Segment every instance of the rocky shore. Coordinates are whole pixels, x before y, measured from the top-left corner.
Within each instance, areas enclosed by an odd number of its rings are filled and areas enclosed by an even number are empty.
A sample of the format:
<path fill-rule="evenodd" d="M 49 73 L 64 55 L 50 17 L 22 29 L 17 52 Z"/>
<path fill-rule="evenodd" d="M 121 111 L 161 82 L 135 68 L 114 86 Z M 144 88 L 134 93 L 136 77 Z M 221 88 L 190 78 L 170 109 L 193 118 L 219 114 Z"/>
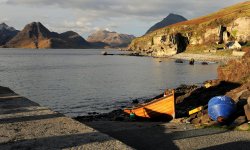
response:
<path fill-rule="evenodd" d="M 247 88 L 244 85 L 217 80 L 212 81 L 208 81 L 204 84 L 210 83 L 211 87 L 207 88 L 203 86 L 191 85 L 193 86 L 182 85 L 175 89 L 176 93 L 176 119 L 169 122 L 169 120 L 144 120 L 132 119 L 123 113 L 122 109 L 113 111 L 109 113 L 105 114 L 76 117 L 75 119 L 117 139 L 136 149 L 161 149 L 230 149 L 247 149 L 250 145 L 250 139 L 249 132 L 243 132 L 240 130 L 249 131 L 250 128 L 243 110 L 241 102 L 250 96 L 250 92 L 241 92 Z M 207 107 L 201 111 L 190 116 L 188 115 L 188 111 L 199 106 L 205 106 L 211 97 L 219 95 L 229 95 L 236 90 L 239 96 L 238 99 L 238 110 L 229 122 L 224 124 L 220 124 L 210 119 L 207 112 Z"/>
<path fill-rule="evenodd" d="M 220 127 L 224 125 L 232 129 L 250 130 L 250 128 L 248 124 L 249 118 L 247 120 L 248 113 L 244 113 L 248 111 L 243 109 L 246 104 L 247 106 L 247 99 L 250 99 L 250 79 L 249 70 L 250 52 L 247 52 L 244 57 L 240 59 L 238 58 L 225 58 L 227 64 L 220 65 L 218 69 L 218 73 L 219 79 L 204 82 L 204 84 L 200 86 L 194 85 L 182 85 L 175 89 L 176 113 L 176 119 L 173 120 L 173 122 L 185 123 L 189 123 L 193 124 L 198 127 L 211 126 L 216 126 Z M 221 95 L 226 95 L 232 98 L 237 105 L 237 111 L 228 121 L 228 122 L 222 125 L 217 122 L 211 120 L 208 114 L 207 109 L 207 105 L 210 99 L 216 96 L 220 96 Z M 129 122 L 133 121 L 128 116 L 123 113 L 122 109 L 116 110 L 106 114 L 101 114 L 85 116 L 74 118 L 80 122 L 101 121 L 122 121 Z M 203 110 L 199 112 L 192 115 L 188 115 L 189 111 L 196 108 L 202 106 Z M 139 121 L 153 121 L 151 120 L 136 120 Z M 241 124 L 246 127 L 243 129 L 241 128 Z M 194 55 L 188 55 L 187 57 L 193 57 Z M 225 57 L 217 57 L 221 60 Z M 200 55 L 196 55 L 198 57 L 195 57 L 197 60 Z M 131 101 L 131 103 L 135 103 L 137 101 Z M 159 121 L 167 121 L 165 120 L 156 120 Z M 158 96 L 159 98 L 162 94 Z"/>
<path fill-rule="evenodd" d="M 221 56 L 217 55 L 205 54 L 206 53 L 202 54 L 198 54 L 184 53 L 181 53 L 174 55 L 169 58 L 176 59 L 190 60 L 193 59 L 197 61 L 204 61 L 215 62 L 226 63 L 230 61 L 231 60 L 235 60 L 240 58 L 242 57 L 236 56 Z"/>

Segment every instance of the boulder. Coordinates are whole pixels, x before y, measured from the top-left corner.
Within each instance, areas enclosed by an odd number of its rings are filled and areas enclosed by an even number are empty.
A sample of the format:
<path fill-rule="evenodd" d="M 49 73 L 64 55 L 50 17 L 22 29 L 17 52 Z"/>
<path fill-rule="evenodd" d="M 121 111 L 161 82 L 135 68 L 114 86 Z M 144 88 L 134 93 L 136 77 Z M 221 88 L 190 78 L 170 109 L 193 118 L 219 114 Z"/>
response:
<path fill-rule="evenodd" d="M 234 123 L 237 127 L 238 126 L 242 124 L 247 122 L 246 117 L 247 116 L 239 116 L 239 117 L 235 119 Z"/>
<path fill-rule="evenodd" d="M 238 127 L 238 130 L 247 131 L 250 129 L 249 124 L 247 123 L 245 123 L 241 125 Z"/>
<path fill-rule="evenodd" d="M 244 107 L 245 114 L 247 118 L 248 121 L 250 121 L 250 105 L 248 104 L 247 103 Z"/>
<path fill-rule="evenodd" d="M 227 48 L 232 49 L 241 49 L 241 45 L 236 41 L 234 42 L 228 42 L 226 45 Z"/>

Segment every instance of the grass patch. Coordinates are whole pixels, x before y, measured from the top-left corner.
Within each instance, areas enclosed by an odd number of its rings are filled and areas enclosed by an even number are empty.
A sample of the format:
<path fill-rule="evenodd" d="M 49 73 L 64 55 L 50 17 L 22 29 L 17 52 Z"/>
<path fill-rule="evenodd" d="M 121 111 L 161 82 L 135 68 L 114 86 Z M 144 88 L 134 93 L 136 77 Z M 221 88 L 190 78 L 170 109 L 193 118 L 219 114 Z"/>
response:
<path fill-rule="evenodd" d="M 196 46 L 188 46 L 186 51 L 184 51 L 185 53 L 196 54 L 204 54 L 205 53 L 204 50 L 207 50 L 212 49 L 205 45 L 198 45 Z"/>
<path fill-rule="evenodd" d="M 233 52 L 233 50 L 227 49 L 225 50 L 217 50 L 217 52 L 215 54 L 219 56 L 231 56 Z"/>

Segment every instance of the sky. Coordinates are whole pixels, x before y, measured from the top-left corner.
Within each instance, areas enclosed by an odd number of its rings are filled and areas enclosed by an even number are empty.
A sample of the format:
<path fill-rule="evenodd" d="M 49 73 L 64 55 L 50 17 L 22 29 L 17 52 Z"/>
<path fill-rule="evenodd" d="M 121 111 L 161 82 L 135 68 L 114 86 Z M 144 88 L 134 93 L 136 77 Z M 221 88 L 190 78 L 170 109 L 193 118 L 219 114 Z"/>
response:
<path fill-rule="evenodd" d="M 195 17 L 203 16 L 216 11 L 220 9 L 240 2 L 244 2 L 246 0 L 0 0 L 0 23 L 4 22 L 13 27 L 19 30 L 23 29 L 26 24 L 33 22 L 40 22 L 45 25 L 48 29 L 59 33 L 72 30 L 78 33 L 84 37 L 86 37 L 91 33 L 97 30 L 102 30 L 104 29 L 121 33 L 132 34 L 136 36 L 142 36 L 150 27 L 164 18 L 170 13 L 175 13 L 183 16 L 188 19 L 197 18 Z"/>

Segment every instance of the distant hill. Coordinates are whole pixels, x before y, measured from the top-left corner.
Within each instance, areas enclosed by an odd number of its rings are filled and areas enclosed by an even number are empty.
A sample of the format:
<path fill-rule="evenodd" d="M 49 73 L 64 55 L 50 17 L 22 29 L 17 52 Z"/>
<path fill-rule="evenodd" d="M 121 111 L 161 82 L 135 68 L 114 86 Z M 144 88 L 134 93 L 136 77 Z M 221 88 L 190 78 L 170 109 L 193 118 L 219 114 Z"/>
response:
<path fill-rule="evenodd" d="M 158 57 L 165 57 L 174 55 L 178 53 L 186 52 L 193 53 L 204 53 L 204 50 L 212 50 L 225 47 L 228 42 L 232 42 L 237 41 L 243 46 L 247 46 L 250 41 L 250 1 L 246 1 L 220 10 L 211 14 L 190 20 L 170 25 L 157 30 L 135 39 L 132 41 L 128 49 L 137 53 L 144 55 Z"/>
<path fill-rule="evenodd" d="M 146 33 L 147 34 L 161 28 L 177 23 L 184 21 L 188 20 L 187 19 L 180 15 L 176 14 L 174 14 L 170 13 L 168 16 L 161 21 L 152 26 Z"/>
<path fill-rule="evenodd" d="M 34 22 L 25 26 L 23 30 L 20 32 L 12 39 L 5 45 L 5 47 L 16 48 L 66 48 L 88 48 L 91 46 L 90 45 L 86 40 L 76 33 L 72 31 L 65 32 L 61 34 L 54 32 L 49 31 L 46 27 L 39 22 Z"/>
<path fill-rule="evenodd" d="M 5 23 L 1 23 L 0 26 L 0 46 L 3 45 L 4 45 L 15 36 L 16 36 L 19 31 L 12 27 L 10 27 L 6 24 Z"/>
<path fill-rule="evenodd" d="M 87 41 L 94 43 L 104 43 L 110 45 L 112 47 L 127 47 L 135 37 L 136 36 L 125 34 L 120 34 L 116 32 L 112 32 L 105 30 L 100 30 L 93 33 L 88 37 Z"/>

